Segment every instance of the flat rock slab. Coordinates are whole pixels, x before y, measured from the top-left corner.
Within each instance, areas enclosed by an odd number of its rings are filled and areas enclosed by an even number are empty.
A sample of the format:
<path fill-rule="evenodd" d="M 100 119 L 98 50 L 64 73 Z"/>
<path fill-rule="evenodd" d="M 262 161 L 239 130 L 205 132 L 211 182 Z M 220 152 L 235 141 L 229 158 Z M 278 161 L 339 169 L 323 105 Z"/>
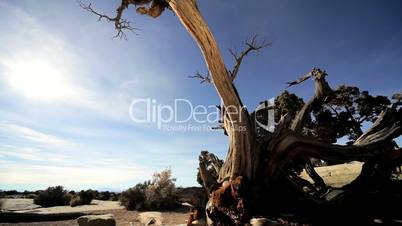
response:
<path fill-rule="evenodd" d="M 106 214 L 104 215 L 88 215 L 82 216 L 77 219 L 79 226 L 116 226 L 116 222 L 113 215 L 111 214 Z"/>
<path fill-rule="evenodd" d="M 254 226 L 282 226 L 285 224 L 281 224 L 280 222 L 275 221 L 265 218 L 252 218 L 250 221 L 251 225 Z"/>
<path fill-rule="evenodd" d="M 146 225 L 162 225 L 163 221 L 162 213 L 160 212 L 142 212 L 144 213 L 140 213 L 138 219 L 141 223 L 141 224 Z"/>

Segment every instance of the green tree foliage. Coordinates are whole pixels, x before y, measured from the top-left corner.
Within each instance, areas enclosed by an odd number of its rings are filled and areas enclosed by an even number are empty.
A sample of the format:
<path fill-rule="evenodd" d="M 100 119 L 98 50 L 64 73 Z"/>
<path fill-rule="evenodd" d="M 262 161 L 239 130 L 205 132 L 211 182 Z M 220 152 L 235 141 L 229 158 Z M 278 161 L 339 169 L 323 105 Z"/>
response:
<path fill-rule="evenodd" d="M 358 87 L 353 87 L 342 85 L 335 90 L 333 95 L 328 102 L 324 103 L 320 108 L 313 111 L 303 132 L 305 135 L 312 136 L 329 143 L 334 143 L 340 138 L 346 136 L 349 142 L 353 142 L 363 133 L 362 128 L 363 123 L 370 122 L 374 122 L 378 116 L 392 102 L 385 96 L 371 96 L 368 91 L 360 91 Z M 276 114 L 275 115 L 278 122 L 280 115 L 287 113 L 292 119 L 299 110 L 303 107 L 304 103 L 302 99 L 291 93 L 285 91 L 275 99 Z"/>
<path fill-rule="evenodd" d="M 282 115 L 283 115 L 287 114 L 290 118 L 294 118 L 295 117 L 297 112 L 303 107 L 304 103 L 303 99 L 298 97 L 297 95 L 293 93 L 289 93 L 289 92 L 285 90 L 282 94 L 275 98 L 275 122 L 279 122 L 281 114 Z"/>

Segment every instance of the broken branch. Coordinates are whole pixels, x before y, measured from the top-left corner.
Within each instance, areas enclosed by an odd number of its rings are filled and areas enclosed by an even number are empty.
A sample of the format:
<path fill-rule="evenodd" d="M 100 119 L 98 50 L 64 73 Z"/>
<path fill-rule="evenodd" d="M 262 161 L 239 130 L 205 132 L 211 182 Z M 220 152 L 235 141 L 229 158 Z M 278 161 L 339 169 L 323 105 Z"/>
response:
<path fill-rule="evenodd" d="M 202 84 L 203 83 L 212 83 L 212 81 L 210 77 L 210 74 L 209 73 L 206 75 L 205 76 L 201 74 L 197 71 L 195 75 L 193 76 L 188 76 L 189 78 L 193 78 L 200 79 L 200 83 Z"/>
<path fill-rule="evenodd" d="M 272 44 L 270 43 L 266 43 L 266 41 L 265 40 L 260 43 L 257 42 L 257 35 L 254 35 L 251 39 L 246 41 L 245 46 L 246 44 L 247 48 L 239 54 L 238 54 L 234 51 L 231 49 L 229 49 L 230 54 L 234 57 L 235 61 L 235 65 L 234 67 L 229 73 L 232 79 L 232 82 L 236 77 L 237 75 L 244 57 L 252 51 L 256 51 L 258 52 L 259 50 L 268 46 Z"/>

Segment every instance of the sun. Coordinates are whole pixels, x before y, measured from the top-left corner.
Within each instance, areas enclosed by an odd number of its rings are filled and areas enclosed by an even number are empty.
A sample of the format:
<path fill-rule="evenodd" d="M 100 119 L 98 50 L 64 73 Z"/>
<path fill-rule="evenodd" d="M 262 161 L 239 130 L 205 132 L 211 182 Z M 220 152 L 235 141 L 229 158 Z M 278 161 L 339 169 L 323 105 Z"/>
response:
<path fill-rule="evenodd" d="M 29 99 L 43 101 L 49 101 L 62 100 L 71 97 L 74 93 L 70 82 L 67 78 L 65 71 L 61 68 L 47 60 L 43 59 L 32 59 L 30 60 L 25 60 L 8 62 L 6 65 L 5 77 L 11 88 L 19 94 Z"/>

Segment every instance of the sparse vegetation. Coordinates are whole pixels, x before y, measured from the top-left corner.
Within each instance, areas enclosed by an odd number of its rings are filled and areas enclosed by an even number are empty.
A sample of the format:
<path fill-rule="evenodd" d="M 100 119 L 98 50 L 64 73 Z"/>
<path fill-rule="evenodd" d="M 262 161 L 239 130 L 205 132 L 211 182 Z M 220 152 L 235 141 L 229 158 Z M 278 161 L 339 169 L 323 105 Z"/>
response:
<path fill-rule="evenodd" d="M 112 196 L 110 192 L 109 191 L 106 191 L 98 193 L 96 199 L 102 200 L 106 201 L 111 199 Z"/>
<path fill-rule="evenodd" d="M 119 200 L 121 205 L 125 207 L 128 210 L 136 210 L 143 209 L 145 203 L 146 195 L 146 190 L 150 183 L 151 182 L 147 181 L 143 183 L 139 183 L 133 187 L 128 189 L 128 190 L 122 192 L 122 193 Z"/>
<path fill-rule="evenodd" d="M 171 169 L 167 169 L 159 173 L 155 173 L 152 181 L 147 181 L 143 183 L 140 183 L 133 187 L 123 192 L 120 197 L 120 204 L 124 206 L 128 210 L 154 210 L 169 209 L 173 207 L 176 203 L 176 191 L 175 180 L 171 174 Z"/>
<path fill-rule="evenodd" d="M 4 200 L 0 198 L 0 212 L 3 208 L 4 202 Z"/>
<path fill-rule="evenodd" d="M 63 187 L 64 186 L 57 186 L 53 187 L 48 187 L 45 191 L 39 192 L 38 196 L 34 199 L 34 203 L 37 205 L 44 206 L 42 207 L 60 206 L 69 205 L 71 197 L 68 193 Z"/>
<path fill-rule="evenodd" d="M 70 206 L 74 207 L 80 205 L 86 205 L 90 204 L 93 199 L 94 199 L 96 192 L 92 190 L 85 190 L 87 191 L 81 190 L 77 195 L 72 198 L 70 202 Z"/>

